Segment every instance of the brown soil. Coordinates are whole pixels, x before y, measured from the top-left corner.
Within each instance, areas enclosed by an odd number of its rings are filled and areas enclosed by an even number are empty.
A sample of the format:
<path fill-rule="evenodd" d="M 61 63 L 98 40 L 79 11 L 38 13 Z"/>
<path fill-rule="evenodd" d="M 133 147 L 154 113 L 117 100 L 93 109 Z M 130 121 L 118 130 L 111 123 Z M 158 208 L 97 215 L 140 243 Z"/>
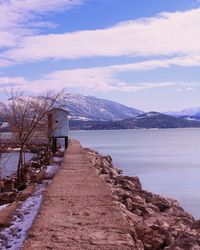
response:
<path fill-rule="evenodd" d="M 16 202 L 14 202 L 10 204 L 9 203 L 8 207 L 7 207 L 0 211 L 0 228 L 9 226 L 13 218 L 13 216 L 18 206 L 18 203 Z"/>
<path fill-rule="evenodd" d="M 110 190 L 105 182 L 101 177 L 97 175 L 96 171 L 92 166 L 83 149 L 77 141 L 72 141 L 65 155 L 61 166 L 49 187 L 45 195 L 44 201 L 39 214 L 26 240 L 22 249 L 26 250 L 53 249 L 81 250 L 85 249 L 89 250 L 93 249 L 98 250 L 104 249 L 105 250 L 119 250 L 138 249 L 135 245 L 134 240 L 131 235 L 131 229 L 120 210 Z"/>

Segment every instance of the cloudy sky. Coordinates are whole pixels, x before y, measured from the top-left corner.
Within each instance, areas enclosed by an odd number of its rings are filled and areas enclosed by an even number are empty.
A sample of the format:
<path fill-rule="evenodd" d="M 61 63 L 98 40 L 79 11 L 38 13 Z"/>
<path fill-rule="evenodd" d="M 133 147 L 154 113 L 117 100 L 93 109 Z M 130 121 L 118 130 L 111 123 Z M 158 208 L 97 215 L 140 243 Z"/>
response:
<path fill-rule="evenodd" d="M 112 100 L 146 111 L 155 110 L 160 111 L 177 110 L 192 107 L 200 106 L 200 0 L 139 0 L 37 0 L 0 0 L 0 83 L 1 97 L 4 90 L 12 85 L 30 92 L 39 92 L 48 89 L 66 88 L 68 92 L 85 94 Z"/>

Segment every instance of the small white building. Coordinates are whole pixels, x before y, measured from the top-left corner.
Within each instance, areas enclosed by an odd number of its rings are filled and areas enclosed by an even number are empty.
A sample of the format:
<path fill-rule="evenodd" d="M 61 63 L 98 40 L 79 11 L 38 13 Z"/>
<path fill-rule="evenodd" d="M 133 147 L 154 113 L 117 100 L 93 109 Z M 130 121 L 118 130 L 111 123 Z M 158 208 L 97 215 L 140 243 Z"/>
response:
<path fill-rule="evenodd" d="M 65 110 L 60 108 L 55 108 L 49 111 L 47 116 L 48 118 L 48 130 L 49 136 L 53 141 L 53 151 L 55 151 L 57 146 L 57 138 L 64 138 L 65 140 L 65 148 L 67 148 L 68 140 L 69 126 L 69 122 L 68 115 L 69 115 L 68 111 Z"/>

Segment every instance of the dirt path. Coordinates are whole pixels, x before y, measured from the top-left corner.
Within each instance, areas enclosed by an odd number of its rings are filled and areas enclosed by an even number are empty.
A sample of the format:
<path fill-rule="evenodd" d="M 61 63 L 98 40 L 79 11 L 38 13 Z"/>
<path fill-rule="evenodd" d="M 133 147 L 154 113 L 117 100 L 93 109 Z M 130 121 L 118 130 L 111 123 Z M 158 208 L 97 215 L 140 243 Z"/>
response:
<path fill-rule="evenodd" d="M 113 196 L 102 178 L 98 176 L 92 167 L 81 146 L 77 141 L 72 141 L 64 157 L 61 167 L 47 190 L 44 201 L 39 214 L 29 234 L 28 238 L 24 244 L 23 250 L 55 249 L 79 250 L 88 249 L 99 250 L 103 249 L 108 250 L 122 250 L 135 249 L 134 241 L 130 234 L 130 229 L 114 200 Z"/>

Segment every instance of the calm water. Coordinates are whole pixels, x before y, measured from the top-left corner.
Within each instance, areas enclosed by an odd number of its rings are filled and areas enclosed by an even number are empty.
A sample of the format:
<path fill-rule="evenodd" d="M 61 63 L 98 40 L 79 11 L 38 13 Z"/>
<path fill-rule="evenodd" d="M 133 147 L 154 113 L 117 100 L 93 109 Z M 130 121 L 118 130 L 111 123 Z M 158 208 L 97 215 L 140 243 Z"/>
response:
<path fill-rule="evenodd" d="M 144 188 L 150 191 L 158 193 L 162 195 L 178 199 L 180 203 L 185 209 L 193 214 L 196 218 L 200 218 L 200 129 L 165 129 L 161 130 L 126 130 L 104 131 L 71 131 L 70 133 L 71 137 L 79 140 L 84 146 L 93 148 L 104 154 L 110 154 L 112 157 L 116 166 L 123 169 L 125 175 L 135 175 L 139 176 Z"/>
<path fill-rule="evenodd" d="M 9 153 L 3 154 L 2 160 L 0 166 L 0 177 L 3 178 L 7 176 L 9 176 L 17 171 L 17 166 L 19 157 L 19 153 L 17 152 L 11 152 L 13 153 Z M 26 162 L 27 162 L 35 155 L 31 153 L 27 153 L 26 152 L 25 157 Z"/>

